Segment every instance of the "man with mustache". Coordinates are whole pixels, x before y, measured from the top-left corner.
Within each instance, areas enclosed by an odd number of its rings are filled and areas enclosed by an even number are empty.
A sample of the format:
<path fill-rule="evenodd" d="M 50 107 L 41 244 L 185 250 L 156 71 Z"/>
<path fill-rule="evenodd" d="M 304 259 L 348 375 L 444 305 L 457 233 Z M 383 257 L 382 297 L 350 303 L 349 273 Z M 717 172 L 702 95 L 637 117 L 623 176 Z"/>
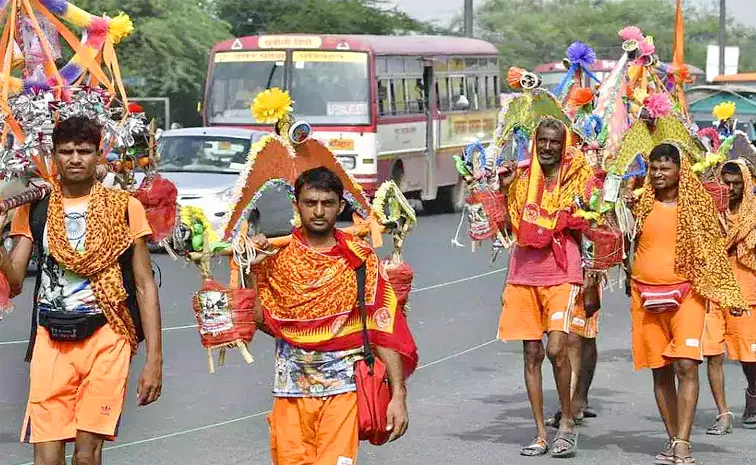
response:
<path fill-rule="evenodd" d="M 631 278 L 631 308 L 634 369 L 652 369 L 655 398 L 669 438 L 665 450 L 656 456 L 656 464 L 689 464 L 696 463 L 690 452 L 690 436 L 699 394 L 698 366 L 703 360 L 702 347 L 707 300 L 728 309 L 735 316 L 747 307 L 727 258 L 724 241 L 711 197 L 692 171 L 686 154 L 673 143 L 662 143 L 650 151 L 647 180 L 638 201 L 632 201 L 639 234 L 636 245 Z"/>
<path fill-rule="evenodd" d="M 571 457 L 577 453 L 577 436 L 573 415 L 570 384 L 572 372 L 567 350 L 567 339 L 574 315 L 582 311 L 582 295 L 583 273 L 576 231 L 583 225 L 573 217 L 576 196 L 583 197 L 586 182 L 593 174 L 583 155 L 572 146 L 572 133 L 564 124 L 553 119 L 544 119 L 535 130 L 534 152 L 528 167 L 519 170 L 513 163 L 508 165 L 501 176 L 502 190 L 507 197 L 507 204 L 517 243 L 510 257 L 509 272 L 502 299 L 503 307 L 497 337 L 503 341 L 523 341 L 526 386 L 536 425 L 536 438 L 520 451 L 523 456 L 537 456 L 546 454 L 549 448 L 544 420 L 541 366 L 546 355 L 552 363 L 562 414 L 559 429 L 551 447 L 553 457 Z M 541 343 L 545 333 L 547 337 L 546 347 Z"/>
<path fill-rule="evenodd" d="M 707 369 L 710 386 L 718 411 L 716 421 L 706 432 L 711 435 L 723 435 L 732 432 L 733 414 L 728 409 L 725 396 L 723 367 L 725 350 L 725 345 L 728 358 L 740 362 L 748 384 L 745 395 L 745 405 L 742 421 L 743 427 L 747 429 L 756 429 L 756 248 L 756 196 L 753 191 L 753 182 L 750 169 L 743 159 L 735 159 L 724 164 L 720 173 L 720 181 L 729 187 L 729 207 L 725 215 L 727 240 L 726 244 L 730 265 L 740 285 L 743 295 L 750 307 L 750 311 L 741 317 L 734 317 L 726 310 L 713 304 L 709 309 L 706 320 L 706 330 L 704 338 L 704 354 L 707 360 Z"/>

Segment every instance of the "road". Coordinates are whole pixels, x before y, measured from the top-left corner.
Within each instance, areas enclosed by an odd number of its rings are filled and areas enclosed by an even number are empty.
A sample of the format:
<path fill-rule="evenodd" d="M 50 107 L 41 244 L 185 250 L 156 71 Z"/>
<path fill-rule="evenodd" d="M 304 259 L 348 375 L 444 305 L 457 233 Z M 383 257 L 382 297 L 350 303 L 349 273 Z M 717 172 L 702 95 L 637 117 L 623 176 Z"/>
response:
<path fill-rule="evenodd" d="M 411 297 L 410 322 L 420 350 L 421 366 L 409 383 L 410 430 L 403 440 L 380 448 L 364 446 L 359 463 L 381 465 L 499 465 L 555 463 L 551 458 L 524 459 L 518 455 L 519 448 L 533 437 L 534 430 L 524 388 L 520 344 L 495 342 L 506 256 L 490 267 L 487 249 L 472 254 L 469 248 L 458 249 L 449 244 L 459 218 L 453 215 L 421 216 L 419 226 L 407 241 L 406 259 L 416 272 L 414 291 Z M 226 366 L 212 375 L 207 372 L 206 351 L 201 347 L 190 307 L 190 296 L 199 286 L 199 275 L 192 269 L 158 256 L 163 278 L 161 292 L 164 328 L 165 373 L 163 396 L 157 404 L 146 408 L 136 408 L 135 380 L 144 361 L 143 352 L 136 357 L 120 437 L 104 452 L 107 465 L 158 464 L 213 465 L 270 464 L 266 416 L 271 404 L 272 362 L 272 340 L 258 333 L 251 348 L 257 361 L 248 367 L 237 353 L 229 352 Z M 632 372 L 628 302 L 620 289 L 606 291 L 599 342 L 600 358 L 591 399 L 601 415 L 581 428 L 579 457 L 558 463 L 648 465 L 664 443 L 663 429 L 653 401 L 650 372 Z M 17 309 L 0 324 L 0 465 L 31 464 L 32 448 L 18 443 L 19 428 L 27 395 L 29 366 L 22 361 L 28 329 L 29 297 L 17 300 Z M 755 444 L 756 433 L 736 427 L 734 434 L 719 438 L 703 434 L 716 413 L 702 369 L 702 393 L 693 443 L 698 463 L 756 464 L 756 453 L 748 446 Z M 739 418 L 743 406 L 745 382 L 737 365 L 726 365 L 728 399 Z M 552 413 L 557 401 L 549 363 L 545 365 L 546 414 Z M 25 287 L 27 297 L 32 285 L 30 280 Z"/>

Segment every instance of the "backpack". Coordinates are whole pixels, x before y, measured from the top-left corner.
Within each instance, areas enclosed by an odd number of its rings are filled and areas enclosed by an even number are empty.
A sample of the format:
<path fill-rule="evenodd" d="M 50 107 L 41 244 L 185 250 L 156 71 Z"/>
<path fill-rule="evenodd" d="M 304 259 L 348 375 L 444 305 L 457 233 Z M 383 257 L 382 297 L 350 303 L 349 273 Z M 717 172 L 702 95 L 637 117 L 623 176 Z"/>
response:
<path fill-rule="evenodd" d="M 38 294 L 41 284 L 42 273 L 41 268 L 44 264 L 45 259 L 44 246 L 44 232 L 46 227 L 49 196 L 39 201 L 32 203 L 30 207 L 29 222 L 30 230 L 32 234 L 35 251 L 40 261 L 40 269 L 37 274 L 34 291 L 31 327 L 29 343 L 25 360 L 30 363 L 32 356 L 37 331 L 38 307 Z M 133 253 L 133 247 L 129 247 L 119 258 L 119 262 L 123 279 L 123 284 L 127 294 L 126 303 L 136 330 L 137 342 L 140 343 L 145 339 L 138 305 L 136 287 L 132 263 Z M 127 208 L 126 213 L 127 225 L 129 220 Z"/>

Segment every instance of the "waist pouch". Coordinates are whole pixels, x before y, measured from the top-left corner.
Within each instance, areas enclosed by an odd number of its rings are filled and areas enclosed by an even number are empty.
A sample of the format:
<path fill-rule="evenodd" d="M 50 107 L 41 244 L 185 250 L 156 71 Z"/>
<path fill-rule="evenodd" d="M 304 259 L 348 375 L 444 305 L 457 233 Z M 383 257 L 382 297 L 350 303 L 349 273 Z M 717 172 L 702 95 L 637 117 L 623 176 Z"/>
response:
<path fill-rule="evenodd" d="M 72 312 L 49 311 L 39 313 L 39 324 L 47 330 L 51 339 L 55 341 L 70 342 L 79 341 L 87 339 L 96 331 L 101 327 L 108 323 L 104 314 L 80 314 Z"/>
<path fill-rule="evenodd" d="M 681 304 L 690 292 L 691 284 L 687 282 L 671 285 L 649 285 L 636 282 L 644 309 L 652 313 L 661 313 L 678 310 Z"/>

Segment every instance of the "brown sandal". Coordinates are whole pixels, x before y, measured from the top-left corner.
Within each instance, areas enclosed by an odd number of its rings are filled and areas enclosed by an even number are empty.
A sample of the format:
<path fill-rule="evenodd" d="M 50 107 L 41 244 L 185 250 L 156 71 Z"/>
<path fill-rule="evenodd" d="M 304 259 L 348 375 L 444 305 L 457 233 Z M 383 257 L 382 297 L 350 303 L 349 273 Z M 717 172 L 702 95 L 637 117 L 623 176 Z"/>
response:
<path fill-rule="evenodd" d="M 690 452 L 692 448 L 690 442 L 686 440 L 675 438 L 672 442 L 672 448 L 675 449 L 678 444 L 687 445 L 689 451 L 684 455 L 678 455 L 676 451 L 674 454 L 675 465 L 680 465 L 695 464 L 696 460 L 691 456 Z"/>

